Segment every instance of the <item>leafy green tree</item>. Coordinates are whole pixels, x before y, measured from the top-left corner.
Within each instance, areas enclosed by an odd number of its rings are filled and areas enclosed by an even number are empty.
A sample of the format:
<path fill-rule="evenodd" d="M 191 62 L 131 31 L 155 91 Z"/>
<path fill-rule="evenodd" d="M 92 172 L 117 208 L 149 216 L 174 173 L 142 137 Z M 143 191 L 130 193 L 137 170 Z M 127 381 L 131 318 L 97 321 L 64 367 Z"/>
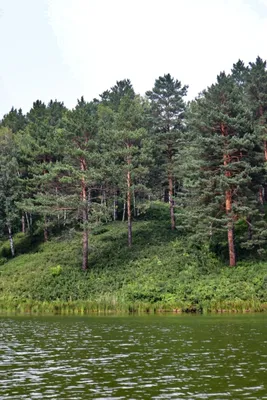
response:
<path fill-rule="evenodd" d="M 185 129 L 184 120 L 185 104 L 184 97 L 187 93 L 187 86 L 182 86 L 181 82 L 175 79 L 168 74 L 156 79 L 153 89 L 145 93 L 150 102 L 150 118 L 151 134 L 156 150 L 157 157 L 156 163 L 159 167 L 160 173 L 164 183 L 168 181 L 168 189 L 170 209 L 171 227 L 173 231 L 175 228 L 174 198 L 175 172 L 175 159 L 179 151 L 178 142 Z"/>

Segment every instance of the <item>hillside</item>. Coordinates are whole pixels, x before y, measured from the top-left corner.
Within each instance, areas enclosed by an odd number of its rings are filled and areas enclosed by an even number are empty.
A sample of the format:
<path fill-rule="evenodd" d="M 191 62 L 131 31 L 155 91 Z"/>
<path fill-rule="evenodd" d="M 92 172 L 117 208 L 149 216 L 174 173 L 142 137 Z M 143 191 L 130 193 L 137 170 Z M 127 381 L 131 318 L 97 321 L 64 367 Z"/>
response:
<path fill-rule="evenodd" d="M 165 216 L 161 216 L 159 210 L 155 210 L 154 215 L 150 215 L 150 219 L 137 221 L 133 225 L 133 246 L 129 250 L 127 246 L 127 223 L 115 222 L 101 226 L 92 231 L 90 238 L 89 270 L 85 272 L 81 270 L 81 257 L 80 234 L 57 237 L 47 243 L 42 243 L 29 248 L 27 253 L 16 256 L 0 266 L 0 306 L 3 311 L 77 312 L 114 311 L 118 312 L 139 311 L 219 311 L 257 311 L 265 309 L 267 304 L 267 263 L 241 263 L 235 268 L 227 267 L 205 248 L 199 248 L 189 243 L 186 238 L 179 237 L 178 231 L 172 232 L 165 220 Z M 0 252 L 7 245 L 2 243 Z M 22 239 L 19 235 L 17 242 Z"/>

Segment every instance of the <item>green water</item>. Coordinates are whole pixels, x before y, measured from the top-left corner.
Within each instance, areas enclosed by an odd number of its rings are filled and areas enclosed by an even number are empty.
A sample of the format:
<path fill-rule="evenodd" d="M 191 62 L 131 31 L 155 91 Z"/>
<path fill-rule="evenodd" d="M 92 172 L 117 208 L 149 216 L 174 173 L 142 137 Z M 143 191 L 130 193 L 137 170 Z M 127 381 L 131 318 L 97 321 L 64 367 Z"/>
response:
<path fill-rule="evenodd" d="M 77 399 L 215 399 L 267 399 L 267 315 L 224 315 L 208 316 L 194 315 L 148 316 L 66 317 L 62 316 L 40 317 L 23 316 L 11 317 L 0 317 L 0 399 Z"/>

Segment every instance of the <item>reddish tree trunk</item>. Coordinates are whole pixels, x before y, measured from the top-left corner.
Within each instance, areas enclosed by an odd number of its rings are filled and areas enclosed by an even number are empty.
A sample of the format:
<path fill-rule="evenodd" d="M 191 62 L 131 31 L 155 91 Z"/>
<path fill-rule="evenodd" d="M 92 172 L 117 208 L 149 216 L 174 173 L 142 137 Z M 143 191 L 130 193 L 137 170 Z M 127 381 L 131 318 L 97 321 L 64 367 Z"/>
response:
<path fill-rule="evenodd" d="M 236 256 L 234 242 L 234 232 L 233 217 L 231 216 L 230 215 L 229 220 L 227 226 L 228 245 L 229 253 L 229 265 L 232 267 L 236 265 Z M 225 191 L 225 204 L 226 214 L 228 217 L 230 213 L 231 215 L 232 207 L 232 193 L 230 189 Z M 223 161 L 225 168 L 231 161 L 231 156 L 227 154 L 223 154 Z M 221 131 L 223 136 L 228 136 L 227 128 L 222 123 L 221 125 Z M 227 177 L 231 177 L 231 175 L 230 171 L 226 169 L 225 172 L 225 176 Z"/>

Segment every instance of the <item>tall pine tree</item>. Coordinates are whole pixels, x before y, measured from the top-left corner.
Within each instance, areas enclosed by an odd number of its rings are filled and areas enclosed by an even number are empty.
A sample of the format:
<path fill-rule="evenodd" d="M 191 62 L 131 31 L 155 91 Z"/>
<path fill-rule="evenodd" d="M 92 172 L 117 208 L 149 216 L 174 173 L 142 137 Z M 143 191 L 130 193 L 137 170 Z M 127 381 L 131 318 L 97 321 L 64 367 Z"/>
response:
<path fill-rule="evenodd" d="M 199 233 L 209 235 L 219 230 L 227 232 L 230 266 L 236 266 L 236 253 L 234 233 L 234 228 L 236 221 L 243 220 L 248 224 L 250 234 L 244 244 L 251 243 L 252 239 L 259 247 L 265 239 L 261 227 L 262 219 L 260 215 L 260 204 L 258 197 L 259 186 L 258 181 L 259 174 L 264 176 L 264 160 L 260 149 L 258 137 L 253 126 L 252 116 L 245 103 L 243 90 L 236 82 L 233 76 L 222 73 L 217 77 L 217 83 L 211 86 L 190 108 L 189 119 L 190 130 L 195 142 L 195 159 L 198 164 L 199 172 L 195 183 L 194 200 L 193 205 L 197 214 L 198 226 Z"/>
<path fill-rule="evenodd" d="M 175 79 L 168 74 L 156 79 L 153 89 L 145 93 L 150 102 L 150 123 L 152 138 L 156 151 L 156 162 L 162 172 L 163 184 L 167 183 L 168 187 L 169 202 L 170 206 L 171 229 L 175 230 L 174 195 L 175 175 L 174 170 L 175 158 L 179 150 L 177 141 L 181 136 L 184 130 L 184 118 L 185 106 L 184 97 L 187 93 L 187 86 L 182 86 L 181 82 Z"/>

